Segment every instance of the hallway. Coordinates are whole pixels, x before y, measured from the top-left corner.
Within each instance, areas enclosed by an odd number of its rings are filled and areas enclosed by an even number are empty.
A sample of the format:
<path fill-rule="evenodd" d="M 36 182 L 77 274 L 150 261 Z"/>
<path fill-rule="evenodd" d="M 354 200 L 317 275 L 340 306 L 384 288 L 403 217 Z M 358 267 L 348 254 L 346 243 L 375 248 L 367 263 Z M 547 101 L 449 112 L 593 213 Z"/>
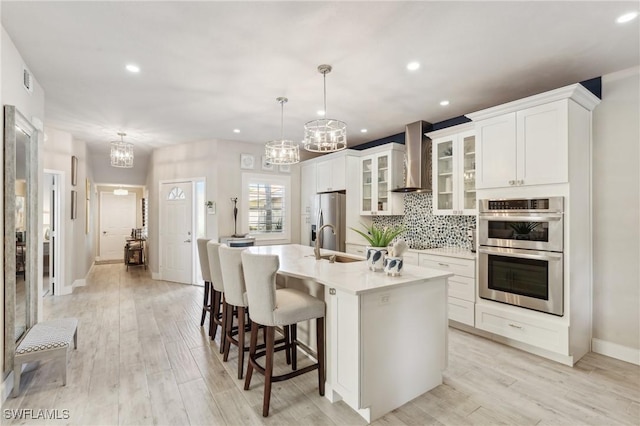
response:
<path fill-rule="evenodd" d="M 126 273 L 124 264 L 94 265 L 85 287 L 76 288 L 72 296 L 45 297 L 45 319 L 73 316 L 79 319 L 78 350 L 70 352 L 68 384 L 63 388 L 57 366 L 46 361 L 36 369 L 22 374 L 22 395 L 3 404 L 3 424 L 137 425 L 142 424 L 178 425 L 249 424 L 331 425 L 336 424 L 362 425 L 365 421 L 342 402 L 333 404 L 317 395 L 316 374 L 307 374 L 286 382 L 274 384 L 271 415 L 265 419 L 261 417 L 262 377 L 255 374 L 250 392 L 242 391 L 243 382 L 235 378 L 237 350 L 232 346 L 229 362 L 223 364 L 217 340 L 211 345 L 205 329 L 199 326 L 203 288 L 150 279 L 149 272 L 137 267 Z M 417 398 L 374 423 L 380 425 L 445 424 L 449 425 L 486 424 L 541 425 L 546 424 L 636 424 L 640 411 L 640 367 L 591 353 L 572 368 L 450 328 L 449 341 L 449 366 L 444 375 L 445 384 Z M 60 419 L 68 409 L 68 420 L 8 420 L 7 411 L 12 409 L 55 410 Z M 284 368 L 284 356 L 276 356 L 280 368 Z"/>

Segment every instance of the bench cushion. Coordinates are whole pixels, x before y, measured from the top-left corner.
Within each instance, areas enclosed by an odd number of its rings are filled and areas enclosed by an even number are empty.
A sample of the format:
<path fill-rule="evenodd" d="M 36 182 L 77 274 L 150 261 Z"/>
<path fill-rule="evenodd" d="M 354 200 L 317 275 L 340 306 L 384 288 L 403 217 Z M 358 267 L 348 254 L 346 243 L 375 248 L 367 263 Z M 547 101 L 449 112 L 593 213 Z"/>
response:
<path fill-rule="evenodd" d="M 76 318 L 66 318 L 36 323 L 28 332 L 25 338 L 21 341 L 16 350 L 16 355 L 20 355 L 70 346 L 77 328 L 78 322 Z"/>

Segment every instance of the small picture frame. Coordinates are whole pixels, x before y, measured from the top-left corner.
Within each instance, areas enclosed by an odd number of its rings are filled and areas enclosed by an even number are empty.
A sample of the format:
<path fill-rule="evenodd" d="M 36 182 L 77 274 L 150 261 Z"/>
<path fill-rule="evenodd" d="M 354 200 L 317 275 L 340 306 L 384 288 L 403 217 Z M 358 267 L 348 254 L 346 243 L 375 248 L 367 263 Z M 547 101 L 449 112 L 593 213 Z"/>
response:
<path fill-rule="evenodd" d="M 289 173 L 290 171 L 290 165 L 288 164 L 284 165 L 279 165 L 279 171 L 282 173 Z"/>
<path fill-rule="evenodd" d="M 71 218 L 72 220 L 77 218 L 77 191 L 75 190 L 71 190 Z"/>
<path fill-rule="evenodd" d="M 240 168 L 243 169 L 254 169 L 254 167 L 255 159 L 253 155 L 249 154 L 241 154 L 240 163 Z"/>
<path fill-rule="evenodd" d="M 267 171 L 272 171 L 274 170 L 274 166 L 273 164 L 268 162 L 266 156 L 262 156 L 262 170 Z"/>
<path fill-rule="evenodd" d="M 75 186 L 77 185 L 77 176 L 78 160 L 76 156 L 72 156 L 71 161 L 71 183 L 74 187 Z"/>

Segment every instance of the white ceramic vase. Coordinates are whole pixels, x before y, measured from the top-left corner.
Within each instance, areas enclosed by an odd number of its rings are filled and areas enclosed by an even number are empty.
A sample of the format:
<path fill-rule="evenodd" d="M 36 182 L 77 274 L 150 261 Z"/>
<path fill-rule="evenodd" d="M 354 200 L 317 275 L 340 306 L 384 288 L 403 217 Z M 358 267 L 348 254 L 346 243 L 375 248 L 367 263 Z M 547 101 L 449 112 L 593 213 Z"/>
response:
<path fill-rule="evenodd" d="M 403 257 L 385 256 L 383 264 L 384 270 L 388 275 L 393 276 L 400 276 L 403 266 Z"/>
<path fill-rule="evenodd" d="M 366 246 L 366 258 L 367 266 L 373 271 L 382 271 L 384 268 L 384 259 L 388 252 L 387 247 L 374 247 Z"/>

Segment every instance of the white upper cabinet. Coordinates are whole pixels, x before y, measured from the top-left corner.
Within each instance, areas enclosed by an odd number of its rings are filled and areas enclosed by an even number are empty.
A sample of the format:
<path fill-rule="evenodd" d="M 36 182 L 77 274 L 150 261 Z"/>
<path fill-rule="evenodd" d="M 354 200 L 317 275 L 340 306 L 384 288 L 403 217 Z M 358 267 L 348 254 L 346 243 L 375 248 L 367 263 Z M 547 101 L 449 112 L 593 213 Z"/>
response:
<path fill-rule="evenodd" d="M 400 188 L 402 184 L 402 179 L 404 152 L 398 149 L 387 149 L 387 150 L 367 155 L 360 159 L 360 180 L 361 194 L 360 205 L 361 215 L 404 215 L 401 195 L 390 193 L 394 189 Z"/>
<path fill-rule="evenodd" d="M 317 169 L 316 192 L 318 193 L 346 190 L 346 158 L 345 154 L 340 156 L 336 156 L 330 159 L 317 162 Z"/>
<path fill-rule="evenodd" d="M 474 130 L 462 130 L 474 127 L 471 124 L 456 126 L 427 134 L 432 139 L 433 147 L 432 169 L 433 173 L 433 201 L 434 215 L 475 215 L 477 211 L 476 202 L 476 187 L 475 183 L 476 169 L 476 147 Z"/>
<path fill-rule="evenodd" d="M 591 134 L 584 130 L 582 121 L 574 118 L 577 105 L 591 112 L 599 100 L 581 85 L 576 84 L 467 115 L 475 122 L 477 170 L 476 177 L 476 189 L 484 189 L 514 186 L 568 183 L 569 179 L 569 151 L 571 144 L 580 144 L 584 147 L 588 146 L 588 140 L 584 140 L 583 136 Z"/>
<path fill-rule="evenodd" d="M 311 162 L 307 163 L 304 163 L 301 168 L 301 215 L 309 215 L 313 214 L 315 194 L 316 194 L 316 163 Z"/>

